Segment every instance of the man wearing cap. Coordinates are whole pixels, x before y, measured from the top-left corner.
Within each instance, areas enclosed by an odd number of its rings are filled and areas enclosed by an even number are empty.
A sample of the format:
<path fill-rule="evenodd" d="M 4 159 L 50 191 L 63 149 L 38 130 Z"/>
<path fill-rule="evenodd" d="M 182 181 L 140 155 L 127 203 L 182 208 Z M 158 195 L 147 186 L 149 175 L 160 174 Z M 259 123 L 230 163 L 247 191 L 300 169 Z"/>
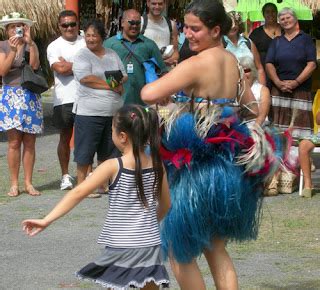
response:
<path fill-rule="evenodd" d="M 145 105 L 140 96 L 140 92 L 145 83 L 145 78 L 144 69 L 141 63 L 153 57 L 157 62 L 162 72 L 166 72 L 167 69 L 163 61 L 159 50 L 155 42 L 147 38 L 140 34 L 141 16 L 139 12 L 133 9 L 131 9 L 124 11 L 121 24 L 122 28 L 122 32 L 108 39 L 104 43 L 104 47 L 113 49 L 118 54 L 126 69 L 128 76 L 128 81 L 124 85 L 124 93 L 123 95 L 125 104 L 138 104 Z"/>
<path fill-rule="evenodd" d="M 72 70 L 73 60 L 74 56 L 81 48 L 85 47 L 85 42 L 83 37 L 78 35 L 79 31 L 78 20 L 76 13 L 70 10 L 64 10 L 59 15 L 58 19 L 61 36 L 49 44 L 47 51 L 47 57 L 52 70 L 53 70 L 55 83 L 53 93 L 54 102 L 53 117 L 54 126 L 60 130 L 60 137 L 57 152 L 60 164 L 62 175 L 60 186 L 61 190 L 71 189 L 73 187 L 72 178 L 69 174 L 70 146 L 70 142 L 72 135 L 74 119 L 74 115 L 72 112 L 73 105 L 77 98 L 77 89 Z"/>

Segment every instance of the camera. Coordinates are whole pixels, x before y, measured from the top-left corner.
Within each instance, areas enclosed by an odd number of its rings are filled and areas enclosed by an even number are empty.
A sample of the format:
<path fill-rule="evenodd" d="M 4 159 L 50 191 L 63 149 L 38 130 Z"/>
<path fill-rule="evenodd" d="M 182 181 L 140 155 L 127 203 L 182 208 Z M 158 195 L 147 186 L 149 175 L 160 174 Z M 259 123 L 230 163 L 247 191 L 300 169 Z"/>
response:
<path fill-rule="evenodd" d="M 24 31 L 23 27 L 16 27 L 15 31 L 15 35 L 16 37 L 20 37 L 20 38 L 24 36 Z"/>
<path fill-rule="evenodd" d="M 171 57 L 174 52 L 174 48 L 173 45 L 169 45 L 164 47 L 163 46 L 160 50 L 161 53 L 164 59 L 165 58 Z"/>

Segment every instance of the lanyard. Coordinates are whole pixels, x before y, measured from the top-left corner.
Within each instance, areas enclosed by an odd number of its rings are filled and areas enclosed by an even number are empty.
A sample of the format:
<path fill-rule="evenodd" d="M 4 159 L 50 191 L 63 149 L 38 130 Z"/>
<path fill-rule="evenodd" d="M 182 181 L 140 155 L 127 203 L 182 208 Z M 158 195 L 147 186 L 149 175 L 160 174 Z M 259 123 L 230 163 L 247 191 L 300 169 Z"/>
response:
<path fill-rule="evenodd" d="M 125 59 L 123 60 L 126 62 L 130 60 L 133 55 L 135 58 L 135 56 L 134 52 L 137 46 L 138 45 L 136 45 L 132 43 L 131 43 L 130 47 L 122 40 L 121 42 L 123 46 L 127 47 L 126 48 L 129 52 Z"/>
<path fill-rule="evenodd" d="M 124 43 L 123 39 L 121 42 L 121 43 L 129 52 L 129 53 L 125 59 L 125 61 L 130 60 L 132 56 L 136 59 L 139 64 L 142 65 L 142 63 L 134 53 L 134 49 L 135 49 L 137 45 L 132 44 L 132 45 L 130 46 L 134 48 L 132 49 Z"/>

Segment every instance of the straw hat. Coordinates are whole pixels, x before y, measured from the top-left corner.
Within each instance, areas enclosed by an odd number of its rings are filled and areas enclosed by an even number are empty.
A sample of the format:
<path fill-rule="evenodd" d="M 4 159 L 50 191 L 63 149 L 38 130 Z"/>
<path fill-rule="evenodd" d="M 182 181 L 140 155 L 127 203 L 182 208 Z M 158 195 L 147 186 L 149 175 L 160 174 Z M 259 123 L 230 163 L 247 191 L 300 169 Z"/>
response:
<path fill-rule="evenodd" d="M 0 25 L 1 27 L 5 27 L 9 24 L 14 23 L 22 23 L 30 27 L 35 23 L 31 20 L 26 18 L 26 15 L 22 14 L 24 13 L 15 12 L 11 12 L 10 14 L 4 15 L 0 21 Z"/>

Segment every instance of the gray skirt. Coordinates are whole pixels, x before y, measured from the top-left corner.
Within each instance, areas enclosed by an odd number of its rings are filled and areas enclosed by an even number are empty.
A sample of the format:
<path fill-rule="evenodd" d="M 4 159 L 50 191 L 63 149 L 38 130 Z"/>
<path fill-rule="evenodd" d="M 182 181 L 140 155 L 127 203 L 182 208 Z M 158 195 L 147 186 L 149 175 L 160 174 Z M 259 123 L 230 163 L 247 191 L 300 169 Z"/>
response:
<path fill-rule="evenodd" d="M 163 288 L 169 288 L 169 277 L 165 267 L 162 262 L 161 251 L 160 244 L 159 246 L 131 249 L 121 249 L 106 247 L 102 255 L 93 262 L 87 265 L 77 272 L 76 276 L 81 279 L 89 280 L 111 289 L 123 290 L 131 288 L 143 288 L 147 283 L 152 282 L 159 286 L 163 285 Z"/>

